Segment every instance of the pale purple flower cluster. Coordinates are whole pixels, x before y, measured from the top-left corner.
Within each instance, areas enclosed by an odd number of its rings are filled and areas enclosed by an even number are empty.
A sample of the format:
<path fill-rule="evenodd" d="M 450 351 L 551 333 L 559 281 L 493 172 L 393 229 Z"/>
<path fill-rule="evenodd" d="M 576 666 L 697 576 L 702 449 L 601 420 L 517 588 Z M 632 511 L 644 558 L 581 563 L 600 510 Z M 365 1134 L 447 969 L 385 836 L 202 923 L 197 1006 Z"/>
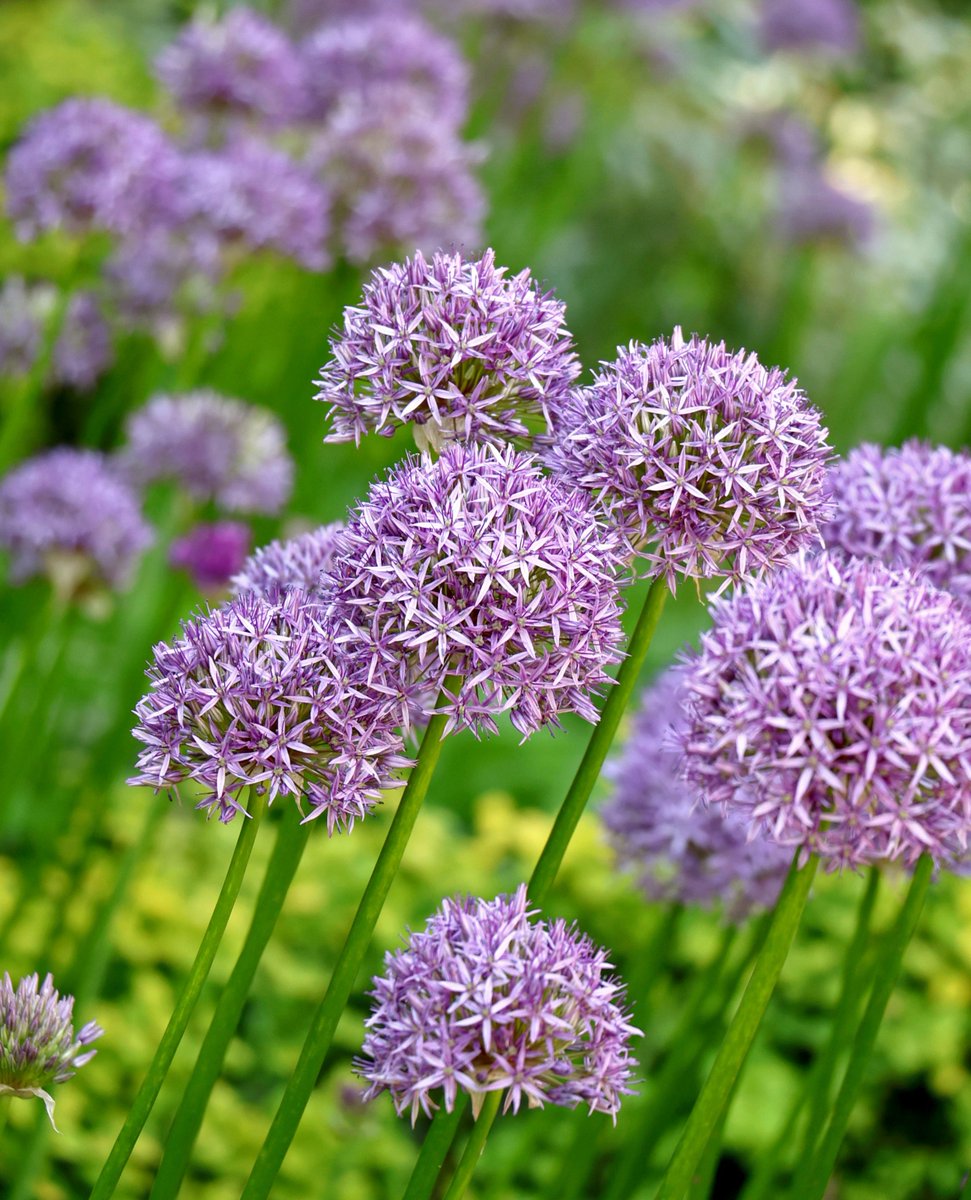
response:
<path fill-rule="evenodd" d="M 971 627 L 958 601 L 907 573 L 894 573 L 878 562 L 820 556 L 798 560 L 713 607 L 714 624 L 685 677 L 688 717 L 682 740 L 686 781 L 700 794 L 784 846 L 817 852 L 835 866 L 853 866 L 896 859 L 912 864 L 924 852 L 944 862 L 966 852 L 971 808 Z"/>
<path fill-rule="evenodd" d="M 114 471 L 101 453 L 64 447 L 43 453 L 15 467 L 0 483 L 0 546 L 11 554 L 11 577 L 18 582 L 46 573 L 56 583 L 62 581 L 71 593 L 90 583 L 117 588 L 126 582 L 138 557 L 152 539 L 133 491 Z"/>
<path fill-rule="evenodd" d="M 736 579 L 769 569 L 803 547 L 819 541 L 817 522 L 825 512 L 825 475 L 830 453 L 820 415 L 781 369 L 763 367 L 754 354 L 727 352 L 724 343 L 713 344 L 695 335 L 687 342 L 677 328 L 670 342 L 660 339 L 649 345 L 631 343 L 584 388 L 573 390 L 562 408 L 555 409 L 549 465 L 563 480 L 596 495 L 654 572 L 664 575 L 672 589 L 678 577 Z"/>
<path fill-rule="evenodd" d="M 460 1091 L 470 1094 L 476 1110 L 488 1092 L 505 1092 L 504 1111 L 551 1104 L 617 1115 L 623 1094 L 628 1094 L 635 1064 L 630 1055 L 630 1038 L 641 1033 L 631 1025 L 622 984 L 609 974 L 606 953 L 565 921 L 534 920 L 523 884 L 514 894 L 490 901 L 472 898 L 446 899 L 421 932 L 412 933 L 404 949 L 385 955 L 385 974 L 375 978 L 374 1005 L 357 1070 L 369 1083 L 366 1099 L 389 1090 L 399 1114 L 430 1114 L 442 1104 L 451 1112 Z"/>
<path fill-rule="evenodd" d="M 340 546 L 340 538 L 344 528 L 343 523 L 331 523 L 285 541 L 276 540 L 256 550 L 244 563 L 231 582 L 236 594 L 253 593 L 265 596 L 279 589 L 299 588 L 311 598 L 323 595 L 322 574 L 329 565 Z"/>
<path fill-rule="evenodd" d="M 409 260 L 375 271 L 364 289 L 363 304 L 345 309 L 343 330 L 331 342 L 332 360 L 322 369 L 318 399 L 329 403 L 334 424 L 327 441 L 357 440 L 370 429 L 390 433 L 395 424 L 412 424 L 419 445 L 438 448 L 449 440 L 498 442 L 527 437 L 549 422 L 580 370 L 565 319 L 565 306 L 550 294 L 540 291 L 527 270 L 508 278 L 489 249 L 479 261 L 440 253 L 428 261 L 419 253 Z"/>
<path fill-rule="evenodd" d="M 114 360 L 114 349 L 111 331 L 97 296 L 91 292 L 78 291 L 68 301 L 62 324 L 53 348 L 52 359 L 52 377 L 55 382 L 81 392 L 89 391 L 107 371 Z"/>
<path fill-rule="evenodd" d="M 601 813 L 620 863 L 637 871 L 639 882 L 649 897 L 691 905 L 720 906 L 730 920 L 743 920 L 754 908 L 773 906 L 793 856 L 763 836 L 748 837 L 745 822 L 736 812 L 724 813 L 705 804 L 702 797 L 682 780 L 675 738 L 685 729 L 683 668 L 670 668 L 645 692 L 628 738 L 618 758 L 607 768 L 615 790 Z"/>
<path fill-rule="evenodd" d="M 8 276 L 0 289 L 0 377 L 15 378 L 28 374 L 34 365 L 41 348 L 43 325 L 42 313 L 38 311 L 35 294 L 20 276 Z"/>
<path fill-rule="evenodd" d="M 864 244 L 872 234 L 874 226 L 874 212 L 872 206 L 830 182 L 818 165 L 784 168 L 781 176 L 778 220 L 781 234 L 793 243 L 827 239 L 852 245 Z"/>
<path fill-rule="evenodd" d="M 188 572 L 202 592 L 217 591 L 226 587 L 232 578 L 244 565 L 251 541 L 251 531 L 247 525 L 237 521 L 221 521 L 195 525 L 188 533 L 172 542 L 169 551 L 169 560 L 172 565 Z"/>
<path fill-rule="evenodd" d="M 42 1100 L 53 1126 L 54 1101 L 47 1090 L 51 1085 L 67 1081 L 98 1052 L 88 1047 L 104 1033 L 95 1022 L 86 1023 L 76 1034 L 73 1025 L 74 996 L 60 996 L 49 973 L 41 984 L 37 974 L 22 978 L 15 989 L 9 974 L 5 972 L 0 979 L 0 1100 L 5 1094 L 24 1098 L 35 1097 Z"/>
<path fill-rule="evenodd" d="M 877 558 L 888 566 L 910 568 L 938 587 L 950 592 L 966 603 L 971 601 L 971 454 L 913 440 L 898 448 L 884 449 L 875 445 L 859 446 L 830 470 L 829 483 L 834 503 L 833 519 L 822 528 L 823 539 L 830 549 L 865 558 Z"/>
<path fill-rule="evenodd" d="M 170 644 L 158 643 L 148 673 L 153 689 L 137 704 L 135 737 L 146 745 L 137 758 L 138 775 L 129 782 L 159 789 L 191 781 L 205 789 L 197 806 L 227 822 L 246 809 L 245 789 L 253 788 L 271 803 L 278 795 L 292 796 L 307 821 L 324 816 L 329 833 L 351 827 L 372 810 L 384 790 L 400 786 L 395 773 L 410 762 L 404 755 L 396 688 L 384 687 L 380 670 L 364 656 L 349 656 L 336 642 L 322 609 L 295 588 L 266 598 L 249 593 L 183 624 L 181 635 Z"/>
<path fill-rule="evenodd" d="M 448 714 L 448 727 L 495 732 L 495 718 L 504 711 L 524 737 L 570 710 L 595 723 L 599 716 L 590 694 L 610 681 L 605 667 L 620 660 L 622 639 L 617 575 L 622 562 L 622 544 L 599 520 L 585 496 L 544 476 L 534 458 L 507 448 L 454 445 L 435 462 L 411 458 L 392 470 L 352 515 L 324 582 L 333 588 L 336 616 L 353 648 L 368 647 L 392 664 L 404 664 L 407 679 L 426 694 L 434 695 L 451 675 L 454 679 L 442 710 Z"/>
<path fill-rule="evenodd" d="M 213 500 L 226 511 L 274 513 L 282 509 L 292 490 L 293 464 L 287 449 L 284 429 L 270 412 L 205 389 L 181 394 L 156 396 L 129 418 L 120 461 L 127 474 L 141 485 L 168 478 L 174 479 L 198 500 Z"/>
<path fill-rule="evenodd" d="M 859 13 L 854 0 L 762 0 L 760 19 L 760 34 L 763 45 L 770 50 L 814 50 L 839 55 L 855 53 L 859 46 Z"/>

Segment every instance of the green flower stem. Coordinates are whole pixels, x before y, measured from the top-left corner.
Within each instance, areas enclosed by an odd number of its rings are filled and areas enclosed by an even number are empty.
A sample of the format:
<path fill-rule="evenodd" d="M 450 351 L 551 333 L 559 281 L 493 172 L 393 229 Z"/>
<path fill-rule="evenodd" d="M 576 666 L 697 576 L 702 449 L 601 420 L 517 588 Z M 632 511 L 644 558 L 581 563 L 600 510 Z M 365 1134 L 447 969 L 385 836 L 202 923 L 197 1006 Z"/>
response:
<path fill-rule="evenodd" d="M 240 889 L 265 806 L 260 798 L 252 804 L 252 818 L 240 818 L 242 826 L 232 858 L 208 926 L 177 1003 L 146 1075 L 91 1193 L 90 1200 L 105 1200 L 113 1194 L 157 1097 L 204 986 Z"/>
<path fill-rule="evenodd" d="M 445 1194 L 443 1200 L 462 1200 L 477 1164 L 484 1150 L 488 1135 L 498 1113 L 504 1092 L 500 1091 L 486 1093 L 482 1106 L 471 1131 L 461 1159 Z"/>
<path fill-rule="evenodd" d="M 900 973 L 904 954 L 917 925 L 927 894 L 933 869 L 932 859 L 925 853 L 917 863 L 907 895 L 894 923 L 887 933 L 879 950 L 872 977 L 872 989 L 863 1017 L 852 1041 L 849 1060 L 824 1136 L 803 1171 L 795 1178 L 791 1193 L 793 1200 L 813 1200 L 823 1196 L 836 1161 L 839 1149 L 877 1037 L 886 1007 Z"/>
<path fill-rule="evenodd" d="M 189 1165 L 192 1149 L 198 1136 L 211 1092 L 220 1074 L 226 1053 L 236 1030 L 259 963 L 275 927 L 307 843 L 308 826 L 299 822 L 288 813 L 280 823 L 273 849 L 255 906 L 252 922 L 238 959 L 219 999 L 193 1070 L 166 1138 L 163 1155 L 150 1195 L 150 1200 L 169 1200 L 177 1195 Z"/>
<path fill-rule="evenodd" d="M 265 1200 L 269 1195 L 296 1131 L 334 1037 L 340 1016 L 350 996 L 369 946 L 375 926 L 395 877 L 439 758 L 447 717 L 440 712 L 429 720 L 418 754 L 389 830 L 339 956 L 324 998 L 316 1012 L 296 1065 L 243 1191 L 241 1200 Z M 449 689 L 454 693 L 457 685 L 449 679 L 436 707 L 443 708 Z"/>
<path fill-rule="evenodd" d="M 656 1200 L 682 1200 L 691 1183 L 709 1140 L 727 1106 L 735 1080 L 747 1056 L 795 936 L 819 860 L 813 855 L 802 869 L 794 861 L 774 910 L 771 922 L 748 984 L 709 1074 L 689 1118 L 659 1189 Z"/>
<path fill-rule="evenodd" d="M 451 1147 L 460 1123 L 469 1103 L 468 1093 L 457 1092 L 455 1104 L 451 1112 L 439 1109 L 429 1127 L 423 1140 L 419 1156 L 401 1200 L 425 1200 L 431 1193 Z"/>
<path fill-rule="evenodd" d="M 0 1095 L 0 1137 L 1 1139 L 8 1119 L 12 1097 L 9 1095 Z"/>

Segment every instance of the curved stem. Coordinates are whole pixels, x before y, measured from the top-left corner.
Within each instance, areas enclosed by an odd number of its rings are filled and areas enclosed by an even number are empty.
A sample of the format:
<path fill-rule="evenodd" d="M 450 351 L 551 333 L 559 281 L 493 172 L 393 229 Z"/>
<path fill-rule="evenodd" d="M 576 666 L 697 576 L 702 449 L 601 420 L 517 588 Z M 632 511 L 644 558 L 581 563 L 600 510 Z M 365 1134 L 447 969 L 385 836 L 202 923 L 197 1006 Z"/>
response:
<path fill-rule="evenodd" d="M 431 1195 L 457 1131 L 469 1103 L 468 1093 L 459 1091 L 456 1095 L 455 1103 L 451 1113 L 441 1109 L 437 1112 L 427 1131 L 422 1143 L 419 1156 L 401 1200 L 424 1200 Z"/>
<path fill-rule="evenodd" d="M 737 1076 L 746 1058 L 772 994 L 798 927 L 818 862 L 813 855 L 802 869 L 794 861 L 773 913 L 766 937 L 747 987 L 682 1134 L 657 1194 L 657 1200 L 683 1200 L 708 1143 L 727 1105 Z"/>
<path fill-rule="evenodd" d="M 482 1106 L 471 1132 L 463 1154 L 443 1200 L 461 1200 L 485 1147 L 486 1140 L 499 1110 L 503 1094 L 500 1090 L 486 1094 Z"/>
<path fill-rule="evenodd" d="M 791 1192 L 793 1200 L 812 1200 L 822 1197 L 835 1164 L 840 1146 L 875 1043 L 886 1007 L 899 975 L 904 954 L 914 932 L 927 895 L 933 869 L 932 859 L 925 853 L 917 863 L 907 895 L 894 923 L 885 936 L 874 967 L 870 997 L 853 1041 L 849 1061 L 832 1110 L 828 1126 L 819 1146 L 811 1156 L 806 1168 L 795 1180 Z"/>
<path fill-rule="evenodd" d="M 200 946 L 174 1010 L 141 1086 L 92 1191 L 90 1200 L 107 1200 L 113 1193 L 154 1104 L 202 991 L 240 889 L 264 809 L 263 801 L 259 800 L 252 806 L 253 814 L 250 819 L 240 818 L 243 823 L 221 890 Z"/>

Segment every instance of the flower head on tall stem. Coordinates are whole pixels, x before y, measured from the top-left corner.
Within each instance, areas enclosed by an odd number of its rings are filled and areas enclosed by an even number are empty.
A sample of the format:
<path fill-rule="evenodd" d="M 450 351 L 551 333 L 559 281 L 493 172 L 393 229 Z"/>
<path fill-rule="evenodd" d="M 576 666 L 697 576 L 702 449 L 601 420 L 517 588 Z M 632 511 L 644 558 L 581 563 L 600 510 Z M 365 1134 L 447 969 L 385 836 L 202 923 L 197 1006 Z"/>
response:
<path fill-rule="evenodd" d="M 202 523 L 195 526 L 182 537 L 175 540 L 170 547 L 169 560 L 171 565 L 189 572 L 199 589 L 205 592 L 219 591 L 225 588 L 231 579 L 243 566 L 251 541 L 251 531 L 247 525 L 237 521 L 220 521 L 212 523 Z"/>
<path fill-rule="evenodd" d="M 385 974 L 375 978 L 374 1005 L 357 1070 L 369 1083 L 367 1099 L 389 1090 L 399 1114 L 430 1114 L 442 1104 L 451 1112 L 460 1090 L 470 1094 L 475 1108 L 488 1092 L 505 1091 L 504 1110 L 543 1106 L 547 1103 L 608 1113 L 615 1118 L 623 1095 L 629 1093 L 634 1064 L 629 1051 L 630 1038 L 638 1033 L 624 1008 L 624 987 L 608 973 L 607 954 L 565 921 L 534 920 L 523 884 L 514 894 L 489 901 L 470 897 L 446 900 L 421 932 L 411 934 L 404 949 L 385 955 Z"/>
<path fill-rule="evenodd" d="M 336 522 L 307 532 L 285 541 L 276 540 L 256 550 L 244 563 L 231 582 L 236 594 L 253 593 L 265 596 L 277 590 L 299 588 L 310 597 L 323 597 L 322 573 L 329 565 L 340 544 L 340 537 L 344 528 L 342 523 Z"/>

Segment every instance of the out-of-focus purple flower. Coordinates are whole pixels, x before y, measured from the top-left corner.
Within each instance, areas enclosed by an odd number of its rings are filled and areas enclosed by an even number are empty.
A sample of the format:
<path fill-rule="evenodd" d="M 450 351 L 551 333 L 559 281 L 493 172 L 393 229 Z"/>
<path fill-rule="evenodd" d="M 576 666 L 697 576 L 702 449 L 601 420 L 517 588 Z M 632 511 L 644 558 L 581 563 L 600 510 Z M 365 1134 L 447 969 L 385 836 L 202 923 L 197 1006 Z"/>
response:
<path fill-rule="evenodd" d="M 333 111 L 321 133 L 313 139 L 307 161 L 319 174 L 332 198 L 337 246 L 350 261 L 363 264 L 383 260 L 418 248 L 428 252 L 444 247 L 479 244 L 486 200 L 471 170 L 481 157 L 480 147 L 462 141 L 451 119 L 431 106 L 423 92 L 405 85 L 376 85 L 367 92 L 346 93 Z"/>
<path fill-rule="evenodd" d="M 140 485 L 167 478 L 175 479 L 198 500 L 213 500 L 226 511 L 277 513 L 285 503 L 292 489 L 293 463 L 286 449 L 285 432 L 277 419 L 265 410 L 205 389 L 181 394 L 156 396 L 128 419 L 126 443 L 119 455 L 124 471 Z"/>
<path fill-rule="evenodd" d="M 179 152 L 155 123 L 145 115 L 101 99 L 71 99 L 38 115 L 29 125 L 8 156 L 5 181 L 7 209 L 21 236 L 29 239 L 46 230 L 60 228 L 76 233 L 104 230 L 123 233 L 138 230 L 175 201 L 180 162 Z"/>
<path fill-rule="evenodd" d="M 110 367 L 114 358 L 112 335 L 97 297 L 90 292 L 79 291 L 72 296 L 67 305 L 62 324 L 53 348 L 52 363 L 52 375 L 55 382 L 82 392 L 90 390 Z"/>
<path fill-rule="evenodd" d="M 767 50 L 821 51 L 839 55 L 856 53 L 859 43 L 859 13 L 854 0 L 762 0 L 760 19 L 760 39 Z"/>
<path fill-rule="evenodd" d="M 299 588 L 311 597 L 322 596 L 322 573 L 330 564 L 340 545 L 340 540 L 344 527 L 342 523 L 331 523 L 285 541 L 274 541 L 258 549 L 246 561 L 231 582 L 236 594 L 253 593 L 265 596 L 279 589 Z"/>
<path fill-rule="evenodd" d="M 391 12 L 403 16 L 415 11 L 420 7 L 417 0 L 289 0 L 285 7 L 284 25 L 298 36 L 310 35 L 322 26 L 344 18 Z"/>
<path fill-rule="evenodd" d="M 188 571 L 201 591 L 217 591 L 226 587 L 232 578 L 243 566 L 251 543 L 251 531 L 247 525 L 236 521 L 197 524 L 184 536 L 174 541 L 170 547 L 169 560 L 172 566 Z"/>
<path fill-rule="evenodd" d="M 355 17 L 323 26 L 300 47 L 305 65 L 308 116 L 315 119 L 325 118 L 345 95 L 355 92 L 367 97 L 376 86 L 404 84 L 423 94 L 429 107 L 458 128 L 467 116 L 468 90 L 468 68 L 456 45 L 418 16 L 389 11 Z"/>
<path fill-rule="evenodd" d="M 105 263 L 104 273 L 113 308 L 122 327 L 147 328 L 157 333 L 184 313 L 213 312 L 222 304 L 219 287 L 224 271 L 222 248 L 212 231 L 169 224 L 153 226 L 141 232 L 138 237 L 122 239 Z"/>
<path fill-rule="evenodd" d="M 0 979 L 0 1095 L 42 1099 L 53 1127 L 54 1100 L 47 1089 L 70 1078 L 98 1052 L 87 1048 L 104 1033 L 95 1022 L 86 1023 L 75 1035 L 73 1023 L 74 996 L 60 996 L 49 973 L 41 984 L 37 974 L 22 978 L 15 989 L 9 974 L 5 972 Z"/>
<path fill-rule="evenodd" d="M 695 335 L 687 343 L 677 328 L 670 342 L 631 343 L 584 388 L 572 390 L 565 404 L 555 410 L 549 464 L 565 481 L 596 495 L 654 572 L 663 574 L 672 588 L 679 577 L 737 580 L 747 573 L 765 571 L 819 538 L 817 522 L 825 513 L 825 472 L 830 453 L 820 415 L 780 368 L 764 368 L 754 354 L 732 353 Z"/>
<path fill-rule="evenodd" d="M 385 955 L 385 974 L 375 977 L 374 1004 L 357 1069 L 370 1084 L 367 1099 L 389 1090 L 398 1114 L 430 1114 L 442 1104 L 452 1112 L 459 1091 L 469 1093 L 476 1113 L 488 1092 L 505 1092 L 504 1111 L 551 1104 L 617 1115 L 623 1094 L 630 1094 L 634 1062 L 630 1055 L 630 1038 L 639 1034 L 626 1010 L 623 984 L 610 975 L 606 954 L 576 928 L 561 921 L 534 920 L 523 884 L 514 894 L 489 901 L 470 897 L 445 900 L 421 932 L 411 933 L 404 949 Z"/>
<path fill-rule="evenodd" d="M 410 681 L 432 697 L 451 675 L 454 689 L 444 703 L 449 727 L 494 732 L 496 716 L 508 710 L 513 725 L 525 736 L 570 710 L 593 722 L 599 718 L 591 694 L 609 681 L 605 667 L 620 660 L 621 634 L 617 577 L 623 546 L 601 523 L 585 496 L 544 476 L 533 458 L 504 447 L 450 445 L 436 462 L 411 458 L 392 470 L 386 481 L 377 482 L 350 521 L 324 580 L 332 588 L 336 616 L 353 648 L 370 646 L 391 663 L 405 663 Z"/>
<path fill-rule="evenodd" d="M 301 59 L 286 35 L 266 18 L 241 5 L 233 8 L 219 21 L 196 18 L 157 58 L 158 77 L 181 106 L 190 112 L 216 118 L 238 116 L 257 119 L 283 125 L 299 117 L 303 111 L 304 83 Z"/>
<path fill-rule="evenodd" d="M 621 865 L 637 870 L 640 884 L 650 898 L 695 905 L 721 905 L 730 921 L 744 919 L 755 907 L 771 907 L 777 897 L 793 856 L 765 837 L 748 838 L 744 820 L 734 812 L 725 814 L 704 804 L 702 797 L 681 779 L 675 737 L 685 729 L 683 668 L 669 669 L 645 692 L 632 729 L 620 755 L 608 768 L 615 792 L 601 813 Z"/>
<path fill-rule="evenodd" d="M 826 547 L 863 558 L 876 558 L 891 567 L 910 568 L 938 587 L 950 592 L 966 603 L 971 601 L 971 455 L 912 440 L 899 449 L 864 444 L 830 469 L 829 484 L 833 500 L 833 519 L 822 528 Z"/>
<path fill-rule="evenodd" d="M 565 304 L 539 290 L 527 269 L 508 279 L 489 249 L 480 260 L 467 261 L 460 255 L 437 254 L 429 261 L 418 252 L 413 259 L 375 271 L 364 289 L 363 304 L 345 309 L 343 330 L 331 340 L 332 359 L 322 370 L 318 399 L 329 403 L 334 425 L 327 441 L 357 440 L 369 430 L 390 433 L 395 424 L 412 424 L 419 446 L 439 448 L 449 440 L 494 442 L 527 437 L 551 418 L 580 369 L 565 321 Z"/>
<path fill-rule="evenodd" d="M 383 790 L 401 786 L 394 773 L 408 764 L 399 727 L 401 713 L 395 689 L 382 687 L 382 671 L 363 656 L 347 656 L 335 641 L 321 608 L 295 588 L 268 598 L 247 594 L 183 624 L 181 635 L 170 644 L 158 643 L 148 673 L 153 689 L 137 704 L 135 737 L 144 743 L 131 784 L 163 788 L 191 780 L 206 789 L 197 806 L 227 822 L 246 809 L 245 788 L 252 787 L 271 804 L 278 795 L 292 796 L 305 820 L 325 817 L 329 833 L 350 828 L 373 809 Z"/>
<path fill-rule="evenodd" d="M 872 206 L 829 182 L 819 166 L 783 170 L 781 178 L 778 220 L 781 233 L 791 242 L 805 242 L 830 239 L 852 245 L 864 244 L 873 233 L 874 215 Z"/>
<path fill-rule="evenodd" d="M 47 574 L 58 589 L 71 597 L 91 584 L 120 588 L 128 579 L 137 558 L 153 538 L 142 517 L 137 498 L 128 485 L 113 471 L 101 453 L 64 447 L 45 452 L 15 467 L 0 483 L 0 546 L 11 554 L 11 577 L 18 583 L 36 575 Z"/>
<path fill-rule="evenodd" d="M 44 324 L 44 313 L 38 310 L 37 298 L 21 276 L 10 276 L 4 282 L 0 292 L 0 377 L 14 378 L 28 374 L 34 366 L 40 351 Z"/>
<path fill-rule="evenodd" d="M 544 23 L 565 21 L 573 16 L 577 6 L 577 0 L 453 0 L 426 0 L 427 7 L 445 19 L 454 19 L 458 17 L 485 17 L 494 19 Z"/>
<path fill-rule="evenodd" d="M 971 811 L 971 627 L 958 601 L 907 573 L 894 573 L 879 563 L 858 559 L 838 560 L 823 554 L 792 563 L 713 607 L 714 628 L 702 637 L 702 649 L 685 676 L 687 723 L 681 738 L 687 782 L 711 804 L 720 804 L 781 845 L 816 852 L 839 868 L 896 859 L 912 864 L 924 852 L 944 862 L 966 852 Z"/>

